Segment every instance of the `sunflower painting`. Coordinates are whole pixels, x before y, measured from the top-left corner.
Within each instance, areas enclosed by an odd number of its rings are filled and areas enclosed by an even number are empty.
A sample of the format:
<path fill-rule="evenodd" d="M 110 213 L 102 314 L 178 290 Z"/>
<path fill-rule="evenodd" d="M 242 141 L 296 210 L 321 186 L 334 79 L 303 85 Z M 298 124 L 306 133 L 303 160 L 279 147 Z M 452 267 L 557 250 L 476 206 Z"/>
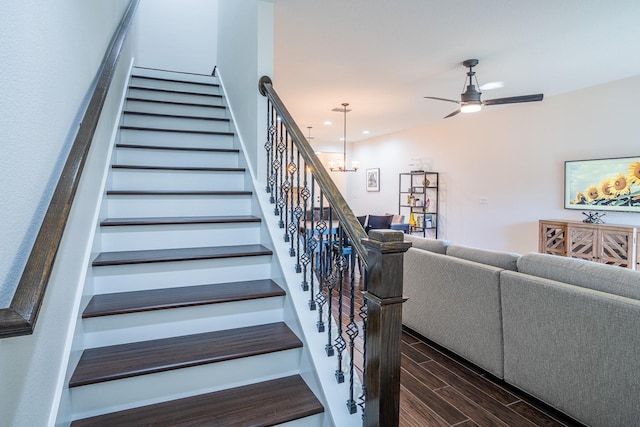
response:
<path fill-rule="evenodd" d="M 627 211 L 640 212 L 640 157 L 574 161 L 565 161 L 565 208 L 569 209 Z"/>

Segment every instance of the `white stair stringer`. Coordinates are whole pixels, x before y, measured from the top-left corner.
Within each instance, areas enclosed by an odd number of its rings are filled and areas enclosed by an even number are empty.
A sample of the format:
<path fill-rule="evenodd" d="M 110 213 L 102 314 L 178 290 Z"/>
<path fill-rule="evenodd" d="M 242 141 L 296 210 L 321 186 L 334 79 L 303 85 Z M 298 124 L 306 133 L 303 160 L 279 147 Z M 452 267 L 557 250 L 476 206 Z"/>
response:
<path fill-rule="evenodd" d="M 133 113 L 124 115 L 112 162 L 119 166 L 111 169 L 102 211 L 108 219 L 149 219 L 149 225 L 101 225 L 94 250 L 96 254 L 135 251 L 253 245 L 271 246 L 262 222 L 242 222 L 162 223 L 162 218 L 183 217 L 247 217 L 257 212 L 254 189 L 247 187 L 251 181 L 242 170 L 215 171 L 211 168 L 237 168 L 247 164 L 235 148 L 233 125 L 228 123 L 220 87 L 173 81 L 185 79 L 206 83 L 217 80 L 210 77 L 162 72 L 158 70 L 134 69 L 134 74 L 160 78 L 160 80 L 132 77 L 125 107 Z M 279 351 L 77 386 L 66 388 L 71 414 L 58 424 L 65 425 L 70 421 L 98 415 L 294 375 L 303 375 L 308 368 L 302 361 L 308 359 L 304 347 Z M 287 296 L 269 296 L 253 299 L 176 307 L 81 318 L 73 348 L 87 350 L 119 345 L 285 322 L 297 334 Z M 93 266 L 85 287 L 83 309 L 91 296 L 152 290 L 162 290 L 270 279 L 276 270 L 273 255 Z M 331 425 L 323 413 L 283 424 L 287 426 L 327 427 Z M 73 375 L 78 356 L 72 356 L 67 379 Z M 188 115 L 225 120 L 203 120 L 178 117 Z"/>

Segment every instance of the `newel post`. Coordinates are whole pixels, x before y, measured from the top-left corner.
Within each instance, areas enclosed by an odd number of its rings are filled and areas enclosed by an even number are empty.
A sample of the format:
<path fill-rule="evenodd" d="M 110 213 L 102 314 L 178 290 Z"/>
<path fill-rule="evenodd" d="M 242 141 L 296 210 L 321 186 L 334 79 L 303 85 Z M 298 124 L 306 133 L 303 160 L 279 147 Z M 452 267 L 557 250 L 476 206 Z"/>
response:
<path fill-rule="evenodd" d="M 404 242 L 404 235 L 401 231 L 383 230 L 370 230 L 368 239 L 361 239 L 368 252 L 368 265 L 367 269 L 368 289 L 364 296 L 367 301 L 366 356 L 366 379 L 364 423 L 366 427 L 399 425 L 399 408 L 402 319 L 402 305 L 405 300 L 403 296 L 403 258 L 412 243 Z"/>

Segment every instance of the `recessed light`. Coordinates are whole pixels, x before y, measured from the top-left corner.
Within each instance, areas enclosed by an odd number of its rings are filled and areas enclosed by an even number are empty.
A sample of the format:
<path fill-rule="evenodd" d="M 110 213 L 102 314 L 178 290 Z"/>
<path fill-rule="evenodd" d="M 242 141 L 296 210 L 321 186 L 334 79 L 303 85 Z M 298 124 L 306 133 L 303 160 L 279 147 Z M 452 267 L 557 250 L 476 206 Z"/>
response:
<path fill-rule="evenodd" d="M 326 121 L 325 121 L 322 123 L 326 126 L 332 125 L 332 122 L 328 120 Z"/>
<path fill-rule="evenodd" d="M 371 133 L 370 132 L 369 130 L 366 130 L 362 131 L 362 135 L 363 134 L 367 135 Z"/>

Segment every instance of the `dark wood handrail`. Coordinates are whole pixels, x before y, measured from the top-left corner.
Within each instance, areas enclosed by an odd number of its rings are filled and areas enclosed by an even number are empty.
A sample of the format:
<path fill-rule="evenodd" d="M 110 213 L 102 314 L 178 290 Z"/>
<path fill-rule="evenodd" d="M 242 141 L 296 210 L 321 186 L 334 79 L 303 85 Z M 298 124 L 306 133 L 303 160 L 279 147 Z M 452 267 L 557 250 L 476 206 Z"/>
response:
<path fill-rule="evenodd" d="M 23 272 L 9 307 L 0 309 L 0 338 L 32 334 L 38 317 L 57 252 L 81 176 L 105 101 L 113 78 L 120 54 L 140 0 L 131 0 L 105 54 L 99 72 L 96 86 L 83 116 L 81 124 L 70 151 Z"/>
<path fill-rule="evenodd" d="M 338 189 L 313 149 L 277 94 L 273 87 L 271 79 L 264 75 L 259 82 L 259 90 L 261 94 L 269 99 L 276 110 L 280 118 L 288 130 L 289 134 L 296 145 L 306 164 L 311 166 L 313 174 L 320 188 L 332 207 L 346 233 L 351 240 L 353 247 L 365 265 L 367 261 L 367 250 L 360 241 L 367 236 L 362 226 Z"/>

